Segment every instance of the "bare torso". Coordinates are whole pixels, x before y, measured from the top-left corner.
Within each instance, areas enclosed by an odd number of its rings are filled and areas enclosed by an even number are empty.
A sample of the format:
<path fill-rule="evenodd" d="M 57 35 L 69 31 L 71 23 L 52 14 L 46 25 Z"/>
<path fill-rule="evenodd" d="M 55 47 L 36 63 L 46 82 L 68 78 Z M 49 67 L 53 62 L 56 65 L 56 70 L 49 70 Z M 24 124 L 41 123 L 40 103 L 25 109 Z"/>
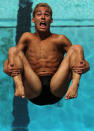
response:
<path fill-rule="evenodd" d="M 58 67 L 60 64 L 64 56 L 64 51 L 62 46 L 59 40 L 59 35 L 53 34 L 52 34 L 47 38 L 43 40 L 40 40 L 35 34 L 31 34 L 31 39 L 28 44 L 25 54 L 31 66 L 31 67 L 37 75 L 42 75 L 40 76 L 48 75 L 52 75 L 57 71 Z"/>

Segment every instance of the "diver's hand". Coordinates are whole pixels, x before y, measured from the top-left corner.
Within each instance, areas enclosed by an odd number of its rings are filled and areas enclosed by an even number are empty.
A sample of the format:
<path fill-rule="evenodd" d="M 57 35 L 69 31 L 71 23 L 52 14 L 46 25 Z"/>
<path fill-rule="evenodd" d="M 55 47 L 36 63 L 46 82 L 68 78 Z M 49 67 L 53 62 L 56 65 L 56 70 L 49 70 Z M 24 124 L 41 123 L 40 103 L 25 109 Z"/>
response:
<path fill-rule="evenodd" d="M 7 73 L 8 75 L 13 77 L 16 76 L 21 73 L 21 69 L 15 66 L 14 61 L 15 57 L 17 54 L 17 48 L 15 47 L 11 47 L 8 52 L 8 60 Z"/>
<path fill-rule="evenodd" d="M 22 71 L 21 68 L 19 68 L 15 66 L 12 64 L 8 64 L 7 70 L 7 74 L 12 77 L 14 77 L 20 74 L 21 74 Z"/>
<path fill-rule="evenodd" d="M 89 63 L 85 60 L 84 60 L 80 61 L 81 62 L 77 65 L 72 67 L 72 71 L 77 72 L 75 73 L 81 74 L 86 73 L 89 69 L 90 71 L 90 68 Z"/>

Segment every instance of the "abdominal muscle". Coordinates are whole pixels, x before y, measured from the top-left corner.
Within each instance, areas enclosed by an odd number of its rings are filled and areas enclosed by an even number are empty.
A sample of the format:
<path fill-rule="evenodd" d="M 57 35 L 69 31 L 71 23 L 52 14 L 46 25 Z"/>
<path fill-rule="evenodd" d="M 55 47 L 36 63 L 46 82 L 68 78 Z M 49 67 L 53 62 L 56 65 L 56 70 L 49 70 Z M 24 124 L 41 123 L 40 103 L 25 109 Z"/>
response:
<path fill-rule="evenodd" d="M 57 63 L 52 63 L 52 61 L 50 61 L 43 59 L 45 60 L 41 59 L 37 61 L 35 65 L 35 63 L 33 63 L 33 60 L 31 64 L 30 63 L 31 67 L 36 74 L 40 76 L 44 76 L 53 75 L 56 71 L 58 67 L 58 63 L 56 62 Z"/>
<path fill-rule="evenodd" d="M 33 55 L 33 58 L 32 56 L 30 57 L 27 56 L 27 58 L 29 62 L 31 67 L 36 74 L 40 76 L 47 76 L 52 75 L 56 72 L 60 62 L 59 61 L 57 57 L 55 56 L 51 57 L 53 56 L 49 56 L 45 58 L 40 58 L 38 57 L 37 59 L 36 55 Z"/>
<path fill-rule="evenodd" d="M 49 68 L 45 67 L 42 67 L 34 72 L 38 73 L 37 74 L 37 75 L 42 76 L 47 76 L 52 75 L 56 72 L 57 68 L 52 69 L 54 70 L 50 69 L 53 67 Z"/>
<path fill-rule="evenodd" d="M 36 74 L 40 76 L 40 75 L 42 76 L 53 75 L 57 70 L 62 60 L 62 53 L 58 52 L 57 48 L 56 50 L 53 50 L 54 46 L 49 45 L 49 46 L 46 45 L 47 43 L 45 45 L 39 46 L 34 46 L 31 48 L 27 49 L 26 54 L 27 59 L 31 66 L 31 67 Z"/>

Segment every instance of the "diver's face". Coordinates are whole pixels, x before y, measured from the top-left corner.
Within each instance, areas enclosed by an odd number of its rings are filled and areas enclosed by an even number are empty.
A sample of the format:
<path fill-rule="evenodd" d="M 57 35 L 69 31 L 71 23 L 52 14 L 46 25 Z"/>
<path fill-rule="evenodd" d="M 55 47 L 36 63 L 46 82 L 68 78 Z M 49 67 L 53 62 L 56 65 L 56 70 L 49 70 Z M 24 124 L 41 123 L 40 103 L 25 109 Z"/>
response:
<path fill-rule="evenodd" d="M 35 23 L 35 27 L 37 31 L 44 32 L 48 31 L 50 29 L 50 25 L 53 21 L 50 13 L 47 7 L 38 7 L 35 13 L 35 17 L 32 19 L 33 20 L 31 21 Z"/>

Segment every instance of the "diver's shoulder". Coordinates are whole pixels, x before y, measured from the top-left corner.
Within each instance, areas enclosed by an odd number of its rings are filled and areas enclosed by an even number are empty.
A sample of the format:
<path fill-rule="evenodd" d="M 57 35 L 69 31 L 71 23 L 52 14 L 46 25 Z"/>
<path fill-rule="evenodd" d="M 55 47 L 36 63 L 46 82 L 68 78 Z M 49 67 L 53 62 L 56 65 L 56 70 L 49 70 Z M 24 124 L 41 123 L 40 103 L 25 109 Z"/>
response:
<path fill-rule="evenodd" d="M 29 32 L 24 32 L 22 35 L 22 37 L 28 39 L 32 39 L 34 36 L 34 34 Z"/>
<path fill-rule="evenodd" d="M 53 33 L 53 35 L 52 33 L 53 37 L 60 38 L 68 38 L 63 34 L 57 34 Z"/>
<path fill-rule="evenodd" d="M 59 34 L 52 34 L 53 38 L 55 38 L 59 40 L 64 40 L 68 39 L 65 35 Z"/>
<path fill-rule="evenodd" d="M 31 33 L 29 32 L 24 32 L 21 37 L 25 37 L 23 38 L 31 36 Z"/>

